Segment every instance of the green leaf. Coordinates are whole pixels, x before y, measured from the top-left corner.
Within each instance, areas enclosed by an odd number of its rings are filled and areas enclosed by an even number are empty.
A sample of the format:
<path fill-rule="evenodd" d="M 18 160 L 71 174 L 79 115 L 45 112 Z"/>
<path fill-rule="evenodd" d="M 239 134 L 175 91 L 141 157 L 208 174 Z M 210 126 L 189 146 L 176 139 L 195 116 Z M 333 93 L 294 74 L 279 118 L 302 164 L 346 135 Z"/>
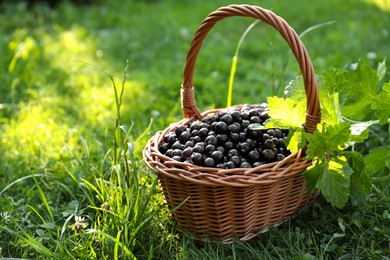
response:
<path fill-rule="evenodd" d="M 374 99 L 372 105 L 372 109 L 375 110 L 375 114 L 379 119 L 380 120 L 380 124 L 384 124 L 388 122 L 390 115 L 390 82 L 389 82 L 385 84 L 384 84 L 381 91 Z"/>
<path fill-rule="evenodd" d="M 347 80 L 350 85 L 351 89 L 346 97 L 346 103 L 343 105 L 342 110 L 343 115 L 349 118 L 356 120 L 367 120 L 371 113 L 371 104 L 373 100 L 377 93 L 379 82 L 379 78 L 377 72 L 366 62 L 359 62 L 356 69 L 351 71 L 346 71 L 344 74 L 345 80 Z"/>
<path fill-rule="evenodd" d="M 350 139 L 351 135 L 350 128 L 350 124 L 346 122 L 341 122 L 334 125 L 327 125 L 323 123 L 320 126 L 313 134 L 306 134 L 308 142 L 308 148 L 306 152 L 309 159 L 313 159 L 317 157 L 321 160 L 325 159 L 327 154 L 331 154 L 337 151 L 341 151 Z"/>
<path fill-rule="evenodd" d="M 339 94 L 340 93 L 336 92 L 334 93 L 320 94 L 321 112 L 321 122 L 325 123 L 329 125 L 333 125 L 339 123 L 341 118 L 341 114 L 339 100 Z"/>
<path fill-rule="evenodd" d="M 341 105 L 342 106 L 346 101 L 350 91 L 351 91 L 351 85 L 346 78 L 344 74 L 336 70 L 331 70 L 323 75 L 322 77 L 323 83 L 320 87 L 320 99 L 322 100 L 325 96 L 334 94 L 335 93 L 339 93 Z"/>
<path fill-rule="evenodd" d="M 327 163 L 325 162 L 319 163 L 318 161 L 312 166 L 311 166 L 304 171 L 303 176 L 305 176 L 306 180 L 306 182 L 307 192 L 310 194 L 314 192 L 318 187 L 317 188 L 317 183 L 320 176 L 324 172 L 327 167 Z"/>
<path fill-rule="evenodd" d="M 320 175 L 317 182 L 317 187 L 326 200 L 326 201 L 339 208 L 343 208 L 348 200 L 350 193 L 349 186 L 350 188 L 350 177 L 353 171 L 346 161 L 342 158 L 338 157 L 336 160 L 332 160 L 327 163 L 327 167 L 323 167 L 323 171 Z"/>
<path fill-rule="evenodd" d="M 286 143 L 287 145 L 287 149 L 293 153 L 297 152 L 297 151 L 305 146 L 306 142 L 306 133 L 304 128 L 302 127 L 290 131 L 287 137 Z"/>
<path fill-rule="evenodd" d="M 372 180 L 365 170 L 365 161 L 363 156 L 359 153 L 355 151 L 342 152 L 342 155 L 346 157 L 349 164 L 353 171 L 351 178 L 351 185 L 350 189 L 352 202 L 356 205 L 358 202 L 362 203 L 366 201 L 366 195 L 371 191 L 372 185 Z"/>
<path fill-rule="evenodd" d="M 372 176 L 377 173 L 381 171 L 385 168 L 389 168 L 390 164 L 390 150 L 388 147 L 385 147 L 381 148 L 373 149 L 370 154 L 365 157 L 366 165 L 366 171 L 368 175 Z"/>
<path fill-rule="evenodd" d="M 267 122 L 266 127 L 269 128 L 275 127 L 280 128 L 300 128 L 305 123 L 306 107 L 305 102 L 298 102 L 292 99 L 288 98 L 280 98 L 275 96 L 273 97 L 268 97 L 267 102 L 268 102 L 269 116 L 272 118 Z"/>
<path fill-rule="evenodd" d="M 349 143 L 348 141 L 348 146 L 351 146 L 356 143 L 360 143 L 364 141 L 364 140 L 368 138 L 369 134 L 368 128 L 373 125 L 377 124 L 379 122 L 376 120 L 372 120 L 368 121 L 351 124 L 350 128 L 351 132 L 351 139 Z"/>

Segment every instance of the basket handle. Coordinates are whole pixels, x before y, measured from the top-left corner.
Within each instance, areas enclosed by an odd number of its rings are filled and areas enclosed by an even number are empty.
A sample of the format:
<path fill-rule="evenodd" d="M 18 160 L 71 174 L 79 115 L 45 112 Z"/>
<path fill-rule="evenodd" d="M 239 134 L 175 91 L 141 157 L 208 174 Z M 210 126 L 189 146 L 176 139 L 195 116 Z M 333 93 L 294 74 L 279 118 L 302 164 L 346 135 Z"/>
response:
<path fill-rule="evenodd" d="M 303 77 L 307 103 L 305 128 L 307 132 L 313 133 L 317 125 L 320 121 L 320 107 L 317 82 L 312 64 L 306 49 L 295 31 L 289 26 L 285 20 L 268 10 L 256 6 L 246 5 L 230 5 L 226 7 L 222 7 L 215 11 L 209 14 L 199 27 L 191 43 L 186 59 L 183 78 L 183 83 L 181 87 L 181 102 L 185 118 L 189 118 L 194 116 L 200 119 L 201 115 L 196 105 L 193 82 L 194 69 L 199 51 L 204 40 L 207 34 L 218 21 L 228 17 L 237 16 L 252 17 L 264 21 L 279 31 L 282 37 L 286 40 L 298 62 Z"/>

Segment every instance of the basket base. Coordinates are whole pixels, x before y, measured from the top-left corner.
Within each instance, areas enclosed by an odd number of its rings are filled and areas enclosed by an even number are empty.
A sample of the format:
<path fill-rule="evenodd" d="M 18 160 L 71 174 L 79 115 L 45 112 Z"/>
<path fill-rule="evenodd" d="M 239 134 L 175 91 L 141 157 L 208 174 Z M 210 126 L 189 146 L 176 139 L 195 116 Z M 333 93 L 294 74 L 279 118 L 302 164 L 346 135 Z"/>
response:
<path fill-rule="evenodd" d="M 170 210 L 176 209 L 173 214 L 178 226 L 178 230 L 201 244 L 211 242 L 215 242 L 228 244 L 233 242 L 236 238 L 242 241 L 249 241 L 262 233 L 267 232 L 270 227 L 275 227 L 296 216 L 307 205 L 314 202 L 318 196 L 318 192 L 310 195 L 306 193 L 306 183 L 303 175 L 298 175 L 294 177 L 293 185 L 287 188 L 284 187 L 283 181 L 266 185 L 259 185 L 248 187 L 231 187 L 221 186 L 213 187 L 189 183 L 185 185 L 179 181 L 170 179 L 160 178 L 160 183 L 164 196 Z"/>

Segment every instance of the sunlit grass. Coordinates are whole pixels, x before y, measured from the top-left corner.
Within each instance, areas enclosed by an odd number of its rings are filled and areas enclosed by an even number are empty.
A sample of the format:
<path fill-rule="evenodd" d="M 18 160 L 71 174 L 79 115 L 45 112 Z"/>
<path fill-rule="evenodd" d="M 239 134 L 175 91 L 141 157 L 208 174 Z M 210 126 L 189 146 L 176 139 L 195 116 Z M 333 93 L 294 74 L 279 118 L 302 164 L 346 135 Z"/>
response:
<path fill-rule="evenodd" d="M 390 11 L 390 1 L 388 0 L 365 0 L 366 2 L 375 4 L 377 6 L 383 10 L 386 11 Z"/>

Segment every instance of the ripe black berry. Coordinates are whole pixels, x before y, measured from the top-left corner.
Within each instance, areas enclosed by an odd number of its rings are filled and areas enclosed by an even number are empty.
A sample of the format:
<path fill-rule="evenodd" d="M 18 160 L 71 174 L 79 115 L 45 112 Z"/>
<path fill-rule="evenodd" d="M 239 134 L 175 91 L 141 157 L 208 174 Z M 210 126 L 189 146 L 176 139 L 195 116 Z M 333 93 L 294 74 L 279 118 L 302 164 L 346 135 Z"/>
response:
<path fill-rule="evenodd" d="M 205 140 L 205 144 L 208 145 L 206 144 L 211 144 L 215 146 L 216 146 L 218 141 L 216 136 L 210 135 L 211 136 L 207 136 Z"/>
<path fill-rule="evenodd" d="M 251 164 L 247 162 L 243 162 L 242 164 L 241 162 L 240 168 L 250 168 L 253 166 Z"/>
<path fill-rule="evenodd" d="M 190 160 L 193 164 L 201 166 L 199 165 L 202 165 L 203 161 L 203 157 L 201 153 L 198 153 L 196 152 L 192 154 L 190 158 Z"/>
<path fill-rule="evenodd" d="M 199 122 L 195 121 L 196 122 L 191 123 L 190 130 L 192 132 L 195 130 L 199 130 L 200 129 L 200 125 Z"/>
<path fill-rule="evenodd" d="M 183 131 L 179 137 L 179 139 L 180 143 L 185 144 L 190 138 L 191 134 L 187 131 Z"/>
<path fill-rule="evenodd" d="M 268 131 L 267 129 L 267 134 L 273 137 L 276 136 L 276 133 L 274 129 L 269 129 Z"/>
<path fill-rule="evenodd" d="M 273 149 L 275 146 L 272 140 L 273 139 L 268 139 L 264 142 L 263 146 L 264 148 L 269 149 Z"/>
<path fill-rule="evenodd" d="M 236 164 L 236 166 L 240 165 L 241 161 L 240 157 L 238 156 L 234 156 L 230 158 L 230 162 L 233 162 L 235 166 Z"/>
<path fill-rule="evenodd" d="M 188 147 L 184 149 L 182 153 L 182 157 L 185 159 L 186 159 L 190 158 L 193 152 L 193 148 L 192 147 Z"/>
<path fill-rule="evenodd" d="M 223 162 L 224 156 L 222 155 L 224 154 L 217 150 L 215 151 L 211 154 L 212 157 L 215 161 L 216 162 L 218 163 Z"/>
<path fill-rule="evenodd" d="M 248 143 L 246 142 L 242 142 L 244 143 L 241 143 L 237 146 L 238 150 L 239 151 L 241 155 L 245 155 L 250 151 L 250 147 Z"/>
<path fill-rule="evenodd" d="M 193 152 L 196 153 L 198 153 L 203 154 L 204 152 L 204 147 L 199 145 L 195 145 L 193 148 Z"/>
<path fill-rule="evenodd" d="M 252 116 L 250 119 L 250 123 L 261 123 L 261 119 L 257 116 Z"/>
<path fill-rule="evenodd" d="M 206 146 L 205 149 L 207 154 L 210 155 L 216 150 L 216 147 L 212 144 L 210 144 Z"/>
<path fill-rule="evenodd" d="M 223 144 L 227 142 L 228 140 L 228 136 L 225 134 L 219 134 L 216 136 L 217 138 L 218 143 Z"/>
<path fill-rule="evenodd" d="M 201 128 L 199 131 L 199 135 L 201 139 L 205 139 L 207 136 L 209 132 L 209 129 L 205 127 L 206 128 Z"/>
<path fill-rule="evenodd" d="M 226 133 L 228 129 L 228 125 L 224 122 L 218 122 L 217 124 L 216 122 L 215 131 L 217 133 L 224 134 Z"/>
<path fill-rule="evenodd" d="M 207 167 L 213 167 L 215 166 L 215 162 L 213 158 L 207 157 L 204 161 L 204 166 Z"/>
<path fill-rule="evenodd" d="M 184 131 L 186 131 L 187 128 L 183 125 L 180 125 L 175 128 L 175 132 L 176 136 L 180 136 Z"/>
<path fill-rule="evenodd" d="M 238 123 L 234 123 L 228 126 L 228 130 L 232 133 L 239 133 L 241 130 L 241 125 Z"/>
<path fill-rule="evenodd" d="M 230 141 L 234 143 L 238 143 L 240 139 L 240 137 L 238 133 L 230 133 Z"/>
<path fill-rule="evenodd" d="M 220 119 L 228 125 L 232 124 L 234 121 L 232 116 L 228 114 L 225 115 Z"/>
<path fill-rule="evenodd" d="M 241 128 L 244 129 L 248 128 L 250 124 L 250 121 L 248 120 L 242 120 L 241 124 Z"/>
<path fill-rule="evenodd" d="M 234 156 L 238 156 L 239 154 L 239 152 L 235 149 L 231 149 L 228 153 L 228 157 L 230 158 Z"/>
<path fill-rule="evenodd" d="M 255 150 L 251 151 L 250 151 L 248 155 L 248 158 L 251 162 L 255 162 L 260 160 L 260 156 L 261 156 L 259 152 Z"/>
<path fill-rule="evenodd" d="M 277 154 L 276 159 L 278 161 L 280 161 L 286 158 L 285 157 L 283 154 Z"/>
<path fill-rule="evenodd" d="M 229 141 L 224 144 L 224 148 L 228 151 L 234 148 L 234 144 L 231 142 Z"/>
<path fill-rule="evenodd" d="M 167 153 L 166 152 L 169 148 L 168 147 L 168 143 L 162 143 L 159 148 L 159 152 L 163 154 Z"/>
<path fill-rule="evenodd" d="M 227 161 L 229 162 L 226 162 L 226 168 L 228 169 L 232 169 L 236 167 L 235 163 L 231 161 Z"/>
<path fill-rule="evenodd" d="M 235 122 L 241 123 L 240 122 L 242 121 L 241 114 L 239 110 L 233 110 L 230 114 Z"/>
<path fill-rule="evenodd" d="M 179 161 L 180 163 L 181 159 L 181 156 L 173 156 L 172 159 L 176 161 Z"/>
<path fill-rule="evenodd" d="M 265 163 L 263 162 L 255 162 L 254 164 L 253 162 L 253 167 L 257 167 L 262 165 Z"/>
<path fill-rule="evenodd" d="M 183 152 L 181 149 L 174 149 L 173 152 L 173 156 L 177 156 L 181 157 Z"/>
<path fill-rule="evenodd" d="M 264 150 L 263 150 L 262 154 L 263 158 L 267 161 L 272 161 L 275 155 L 274 151 L 270 149 L 266 149 Z"/>

